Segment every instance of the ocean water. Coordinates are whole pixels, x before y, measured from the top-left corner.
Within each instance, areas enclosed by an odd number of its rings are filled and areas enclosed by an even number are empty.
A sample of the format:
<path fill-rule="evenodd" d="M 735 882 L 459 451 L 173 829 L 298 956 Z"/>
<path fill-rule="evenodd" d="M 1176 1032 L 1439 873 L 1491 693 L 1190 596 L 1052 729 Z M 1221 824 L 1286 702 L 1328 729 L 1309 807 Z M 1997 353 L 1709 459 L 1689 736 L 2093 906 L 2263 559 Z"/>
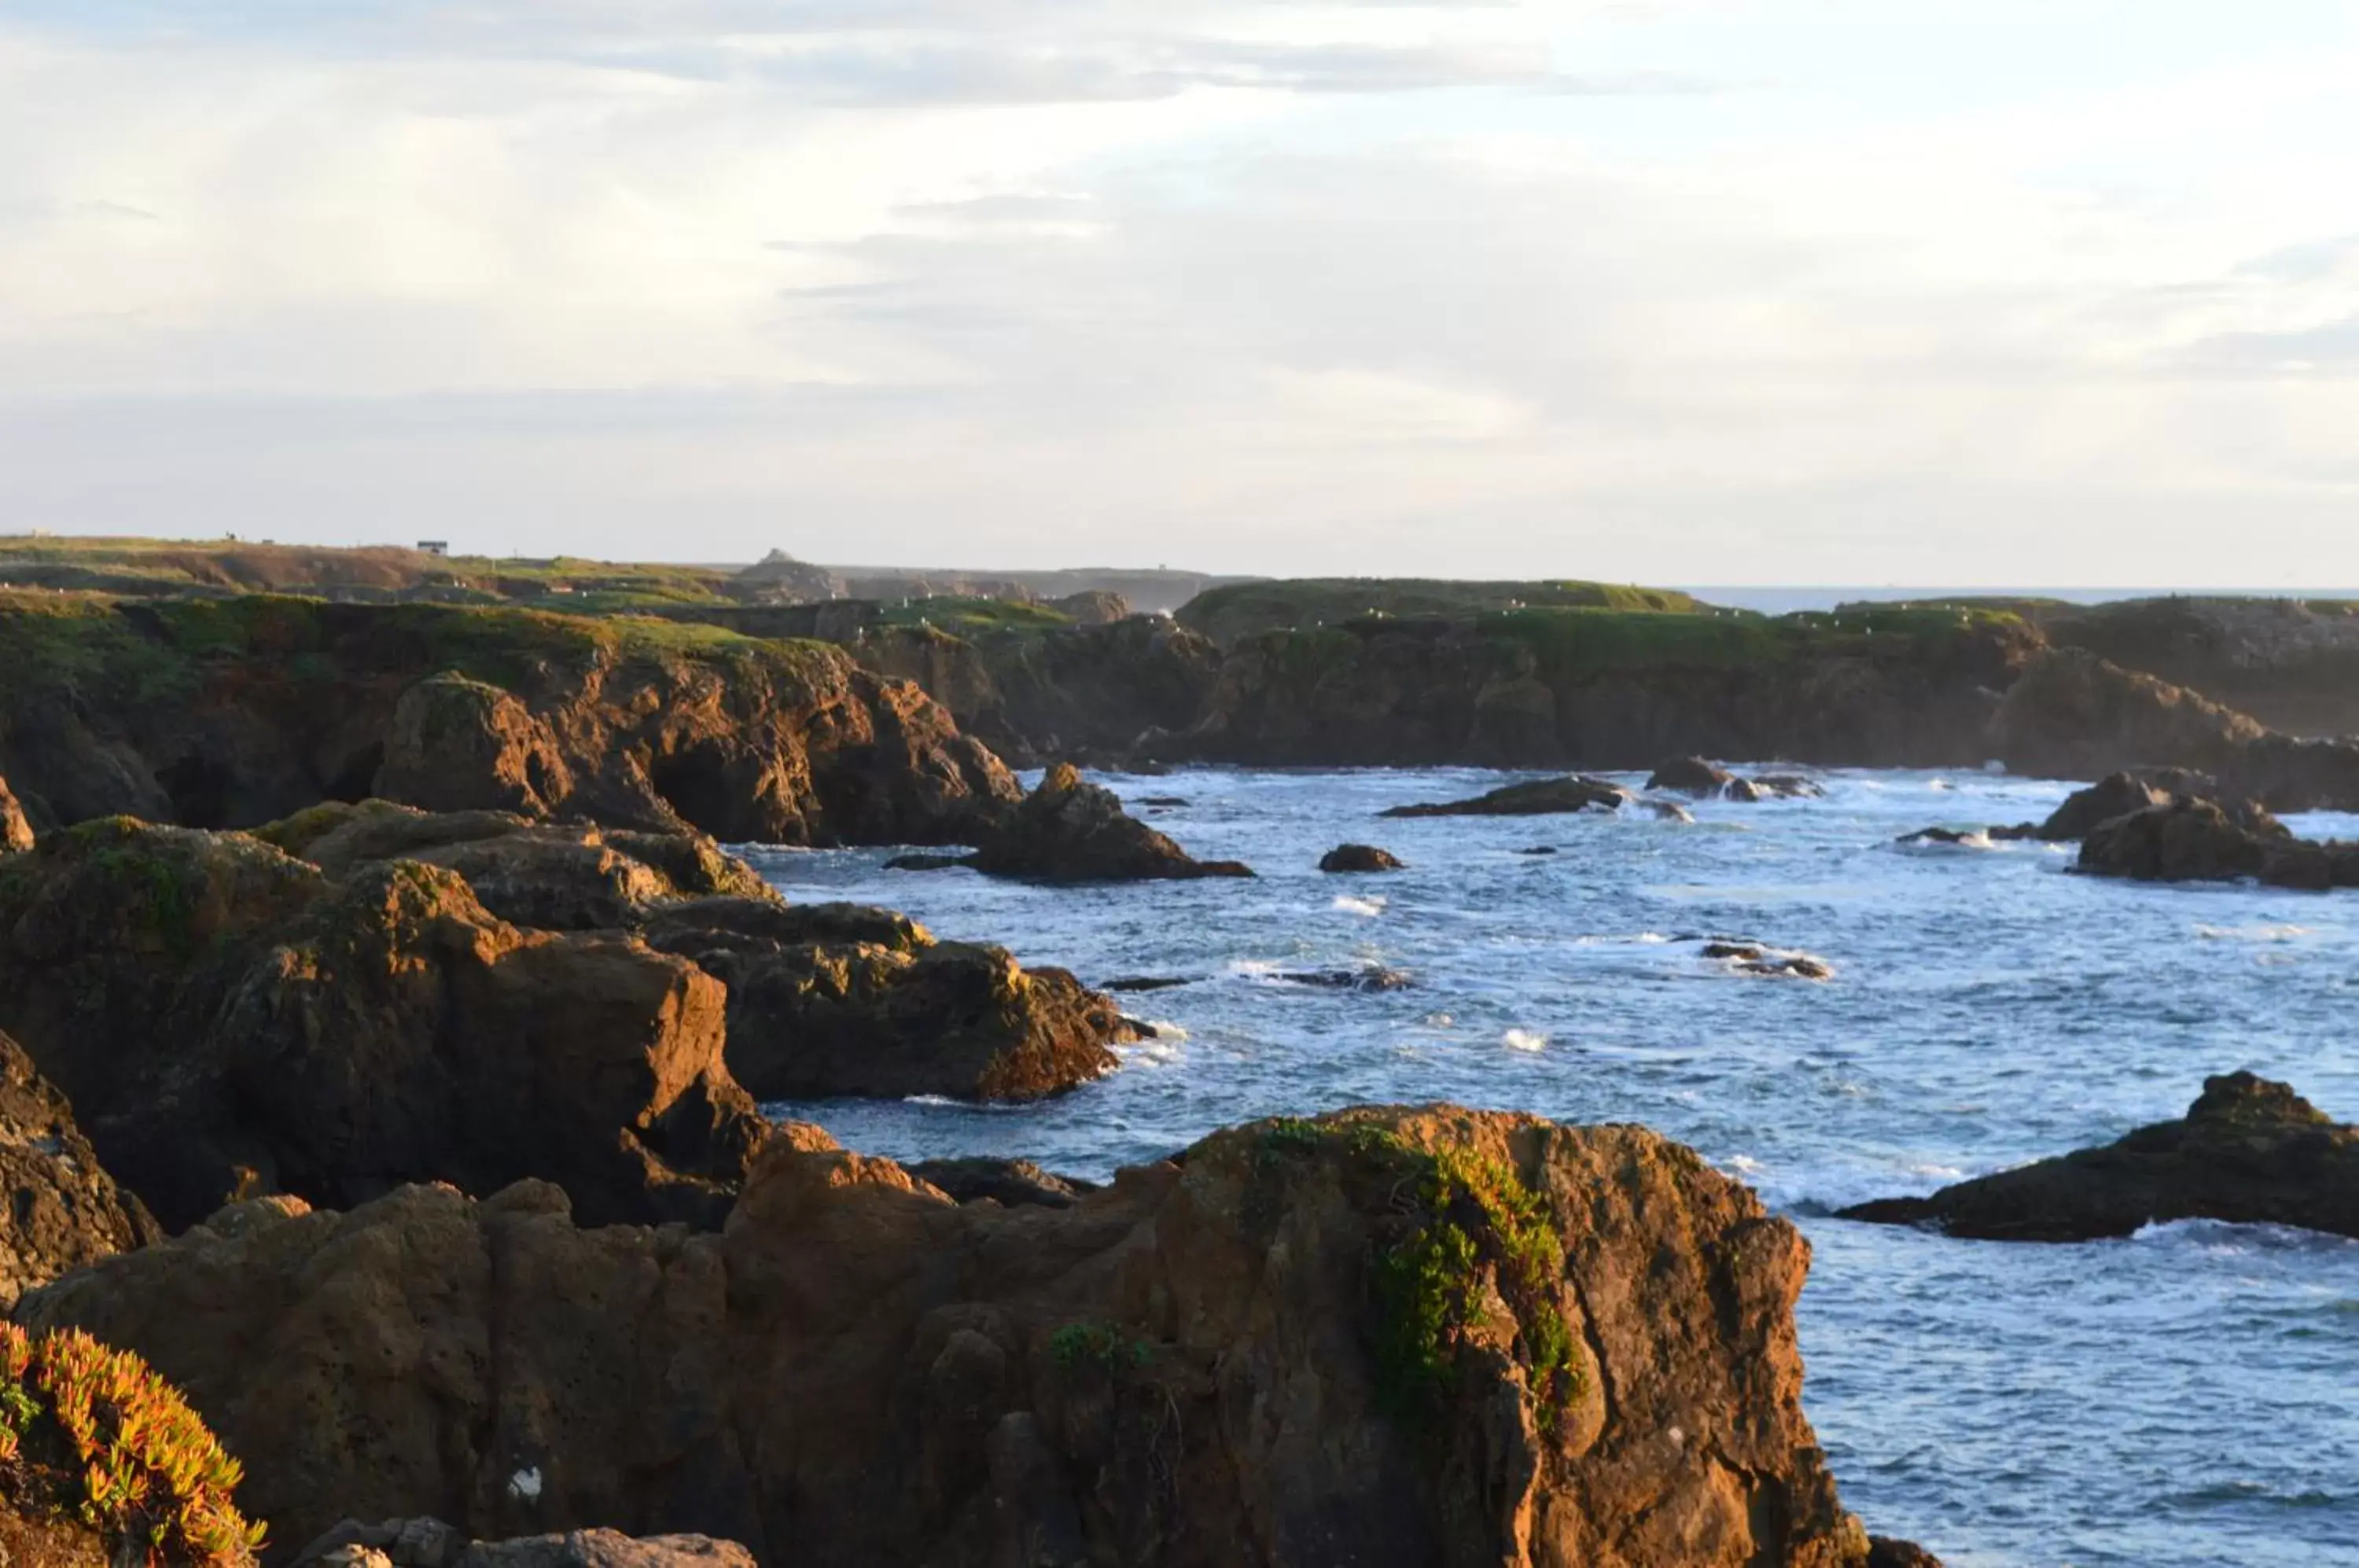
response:
<path fill-rule="evenodd" d="M 2207 1073 L 2242 1067 L 2288 1080 L 2338 1117 L 2359 1117 L 2359 1055 L 2346 1025 L 2359 1001 L 2359 895 L 2124 885 L 2069 875 L 2070 850 L 2037 844 L 1919 849 L 1892 844 L 1901 832 L 2037 820 L 2071 786 L 1983 773 L 1831 772 L 1826 800 L 1699 804 L 1691 825 L 1639 815 L 1377 821 L 1384 806 L 1481 793 L 1503 775 L 1438 771 L 1201 771 L 1104 780 L 1199 856 L 1247 860 L 1260 879 L 1060 889 L 881 869 L 891 851 L 751 852 L 790 898 L 850 898 L 903 908 L 944 937 L 993 941 L 1096 983 L 1143 975 L 1189 982 L 1125 1000 L 1159 1030 L 1114 1074 L 1067 1097 L 1021 1108 L 839 1101 L 771 1107 L 826 1126 L 848 1145 L 899 1158 L 972 1152 L 1025 1157 L 1083 1176 L 1159 1156 L 1224 1123 L 1364 1102 L 1456 1101 L 1575 1121 L 1638 1121 L 1691 1144 L 1802 1226 L 1816 1255 L 1799 1312 L 1810 1414 L 1851 1506 L 1877 1531 L 1917 1539 L 1964 1567 L 2359 1563 L 2359 1243 L 2289 1231 L 2191 1223 L 2082 1247 L 1973 1243 L 1831 1219 L 1830 1207 L 2012 1166 L 2182 1113 Z M 1698 951 L 1709 936 L 1741 937 L 1831 963 L 1828 981 L 1746 975 Z M 1340 842 L 1379 843 L 1410 864 L 1388 877 L 1323 877 L 1316 860 Z M 1283 971 L 1404 970 L 1413 984 L 1393 991 L 1299 985 Z M 2291 818 L 2304 834 L 2359 836 L 2359 818 Z"/>

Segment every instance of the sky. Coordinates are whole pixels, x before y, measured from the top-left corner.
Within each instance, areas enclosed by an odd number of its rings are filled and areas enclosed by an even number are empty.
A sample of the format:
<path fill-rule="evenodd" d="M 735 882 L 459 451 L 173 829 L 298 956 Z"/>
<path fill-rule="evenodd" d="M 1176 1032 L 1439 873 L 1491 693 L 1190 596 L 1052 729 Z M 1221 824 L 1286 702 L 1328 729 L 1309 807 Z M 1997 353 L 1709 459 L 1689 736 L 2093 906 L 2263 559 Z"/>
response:
<path fill-rule="evenodd" d="M 1643 582 L 2320 587 L 2359 585 L 2359 14 L 2343 0 L 1462 0 L 1449 5 L 1167 0 L 0 0 L 0 528 L 349 543 L 446 539 L 462 551 L 723 561 L 780 548 L 817 561 L 988 567 L 1168 564 L 1217 572 L 1594 577 Z"/>

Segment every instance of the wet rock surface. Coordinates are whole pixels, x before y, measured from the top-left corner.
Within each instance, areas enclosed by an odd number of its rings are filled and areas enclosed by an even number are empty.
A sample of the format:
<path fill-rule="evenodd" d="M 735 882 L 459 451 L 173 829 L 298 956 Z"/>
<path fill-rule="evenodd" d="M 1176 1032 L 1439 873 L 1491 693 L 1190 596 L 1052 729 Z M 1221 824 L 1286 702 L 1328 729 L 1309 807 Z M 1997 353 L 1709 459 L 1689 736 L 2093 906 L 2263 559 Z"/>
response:
<path fill-rule="evenodd" d="M 2075 868 L 2088 874 L 2145 881 L 2178 882 L 2252 879 L 2267 885 L 2318 891 L 2359 886 L 2359 844 L 2299 840 L 2266 811 L 2255 805 L 2223 806 L 2216 802 L 2184 797 L 2099 824 L 2084 838 Z"/>
<path fill-rule="evenodd" d="M 1615 811 L 1632 798 L 1629 791 L 1609 782 L 1576 776 L 1510 784 L 1474 798 L 1454 801 L 1405 805 L 1389 809 L 1380 814 L 1388 818 L 1417 818 L 1448 816 L 1518 816 L 1572 813 L 1589 810 Z"/>
<path fill-rule="evenodd" d="M 2116 1142 L 1950 1186 L 1928 1197 L 1879 1200 L 1840 1211 L 1841 1217 L 1880 1223 L 1928 1225 L 1957 1236 L 1983 1239 L 2068 1242 L 2128 1236 L 2148 1224 L 2190 1219 L 2280 1225 L 2359 1236 L 2359 1129 L 2332 1121 L 2287 1085 L 2241 1072 L 2210 1078 L 2184 1118 L 2138 1128 Z"/>
<path fill-rule="evenodd" d="M 836 1151 L 811 1129 L 789 1129 L 767 1147 L 725 1232 L 578 1225 L 556 1188 L 531 1181 L 478 1201 L 444 1188 L 405 1187 L 350 1214 L 313 1213 L 285 1197 L 232 1207 L 175 1242 L 110 1259 L 27 1298 L 31 1323 L 81 1324 L 142 1353 L 181 1386 L 249 1469 L 243 1498 L 285 1541 L 306 1541 L 346 1515 L 397 1519 L 432 1508 L 468 1536 L 495 1541 L 599 1526 L 642 1535 L 697 1531 L 793 1563 L 1068 1562 L 1424 1564 L 1439 1562 L 1621 1563 L 1635 1568 L 1858 1568 L 1869 1543 L 1840 1504 L 1805 1420 L 1791 1314 L 1809 1254 L 1793 1229 L 1686 1150 L 1635 1127 L 1576 1128 L 1440 1107 L 1254 1125 L 1222 1134 L 1063 1207 L 952 1202 L 889 1162 Z M 1469 1245 L 1438 1336 L 1386 1286 L 1385 1258 L 1423 1258 L 1446 1222 Z"/>
<path fill-rule="evenodd" d="M 1327 852 L 1319 862 L 1319 869 L 1325 873 L 1376 873 L 1405 869 L 1404 863 L 1389 852 L 1377 846 L 1347 843 Z"/>

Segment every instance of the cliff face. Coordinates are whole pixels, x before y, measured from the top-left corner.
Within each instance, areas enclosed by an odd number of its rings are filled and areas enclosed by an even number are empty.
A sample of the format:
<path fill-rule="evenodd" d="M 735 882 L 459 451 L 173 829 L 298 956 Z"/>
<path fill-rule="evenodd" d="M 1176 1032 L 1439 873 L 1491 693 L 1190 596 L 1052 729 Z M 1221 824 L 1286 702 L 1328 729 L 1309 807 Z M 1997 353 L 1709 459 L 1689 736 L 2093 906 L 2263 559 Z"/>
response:
<path fill-rule="evenodd" d="M 1245 638 L 1230 650 L 1202 720 L 1189 733 L 1155 743 L 1158 757 L 1271 765 L 1470 765 L 1636 768 L 1669 756 L 1780 757 L 1831 766 L 1975 766 L 1984 759 L 1983 732 L 2002 691 L 2038 645 L 2038 636 L 2013 618 L 1930 613 L 1864 615 L 1812 623 L 1636 612 L 1540 610 L 1456 620 L 1363 620 L 1322 630 L 1274 632 Z"/>
<path fill-rule="evenodd" d="M 2175 596 L 2090 606 L 2058 607 L 2038 617 L 2050 640 L 2195 690 L 2293 736 L 2315 737 L 2359 735 L 2359 606 L 2348 603 L 2275 599 Z"/>
<path fill-rule="evenodd" d="M 1808 1250 L 1792 1228 L 1684 1149 L 1636 1128 L 1577 1128 L 1440 1107 L 1260 1124 L 1222 1134 L 1062 1208 L 954 1203 L 890 1163 L 844 1153 L 808 1128 L 769 1145 L 723 1235 L 577 1226 L 555 1188 L 527 1182 L 485 1202 L 411 1187 L 348 1214 L 310 1214 L 284 1199 L 234 1207 L 176 1243 L 109 1260 L 27 1299 L 28 1323 L 82 1325 L 144 1355 L 181 1387 L 250 1469 L 244 1501 L 290 1542 L 333 1520 L 432 1512 L 479 1536 L 593 1525 L 709 1532 L 795 1564 L 1623 1564 L 1626 1568 L 1857 1568 L 1869 1545 L 1840 1505 L 1803 1414 L 1791 1315 Z"/>
<path fill-rule="evenodd" d="M 0 766 L 38 829 L 115 813 L 204 827 L 254 826 L 321 801 L 378 796 L 438 810 L 489 808 L 661 831 L 689 825 L 727 840 L 799 844 L 968 841 L 1019 792 L 996 758 L 916 687 L 864 670 L 842 650 L 821 644 L 759 640 L 705 626 L 449 606 L 334 604 L 283 598 L 138 604 L 67 598 L 0 600 L 0 650 L 20 675 L 0 696 Z"/>

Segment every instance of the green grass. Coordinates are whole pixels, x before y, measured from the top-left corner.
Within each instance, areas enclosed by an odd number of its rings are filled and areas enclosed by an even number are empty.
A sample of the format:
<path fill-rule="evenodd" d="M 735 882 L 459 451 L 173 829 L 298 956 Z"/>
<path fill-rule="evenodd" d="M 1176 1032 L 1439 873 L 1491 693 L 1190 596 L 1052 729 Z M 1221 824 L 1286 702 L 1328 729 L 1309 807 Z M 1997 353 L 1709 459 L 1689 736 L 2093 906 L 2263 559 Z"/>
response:
<path fill-rule="evenodd" d="M 1632 612 L 1694 613 L 1709 608 L 1688 594 L 1676 591 L 1581 581 L 1488 582 L 1410 579 L 1299 579 L 1234 584 L 1208 590 L 1179 609 L 1179 621 L 1224 644 L 1263 631 L 1338 625 L 1373 615 L 1401 617 L 1459 617 L 1525 608 L 1579 608 Z"/>
<path fill-rule="evenodd" d="M 929 626 L 968 639 L 992 634 L 1027 634 L 1062 629 L 1075 625 L 1071 616 L 1043 604 L 981 598 L 938 596 L 881 602 L 881 625 L 890 627 Z"/>

